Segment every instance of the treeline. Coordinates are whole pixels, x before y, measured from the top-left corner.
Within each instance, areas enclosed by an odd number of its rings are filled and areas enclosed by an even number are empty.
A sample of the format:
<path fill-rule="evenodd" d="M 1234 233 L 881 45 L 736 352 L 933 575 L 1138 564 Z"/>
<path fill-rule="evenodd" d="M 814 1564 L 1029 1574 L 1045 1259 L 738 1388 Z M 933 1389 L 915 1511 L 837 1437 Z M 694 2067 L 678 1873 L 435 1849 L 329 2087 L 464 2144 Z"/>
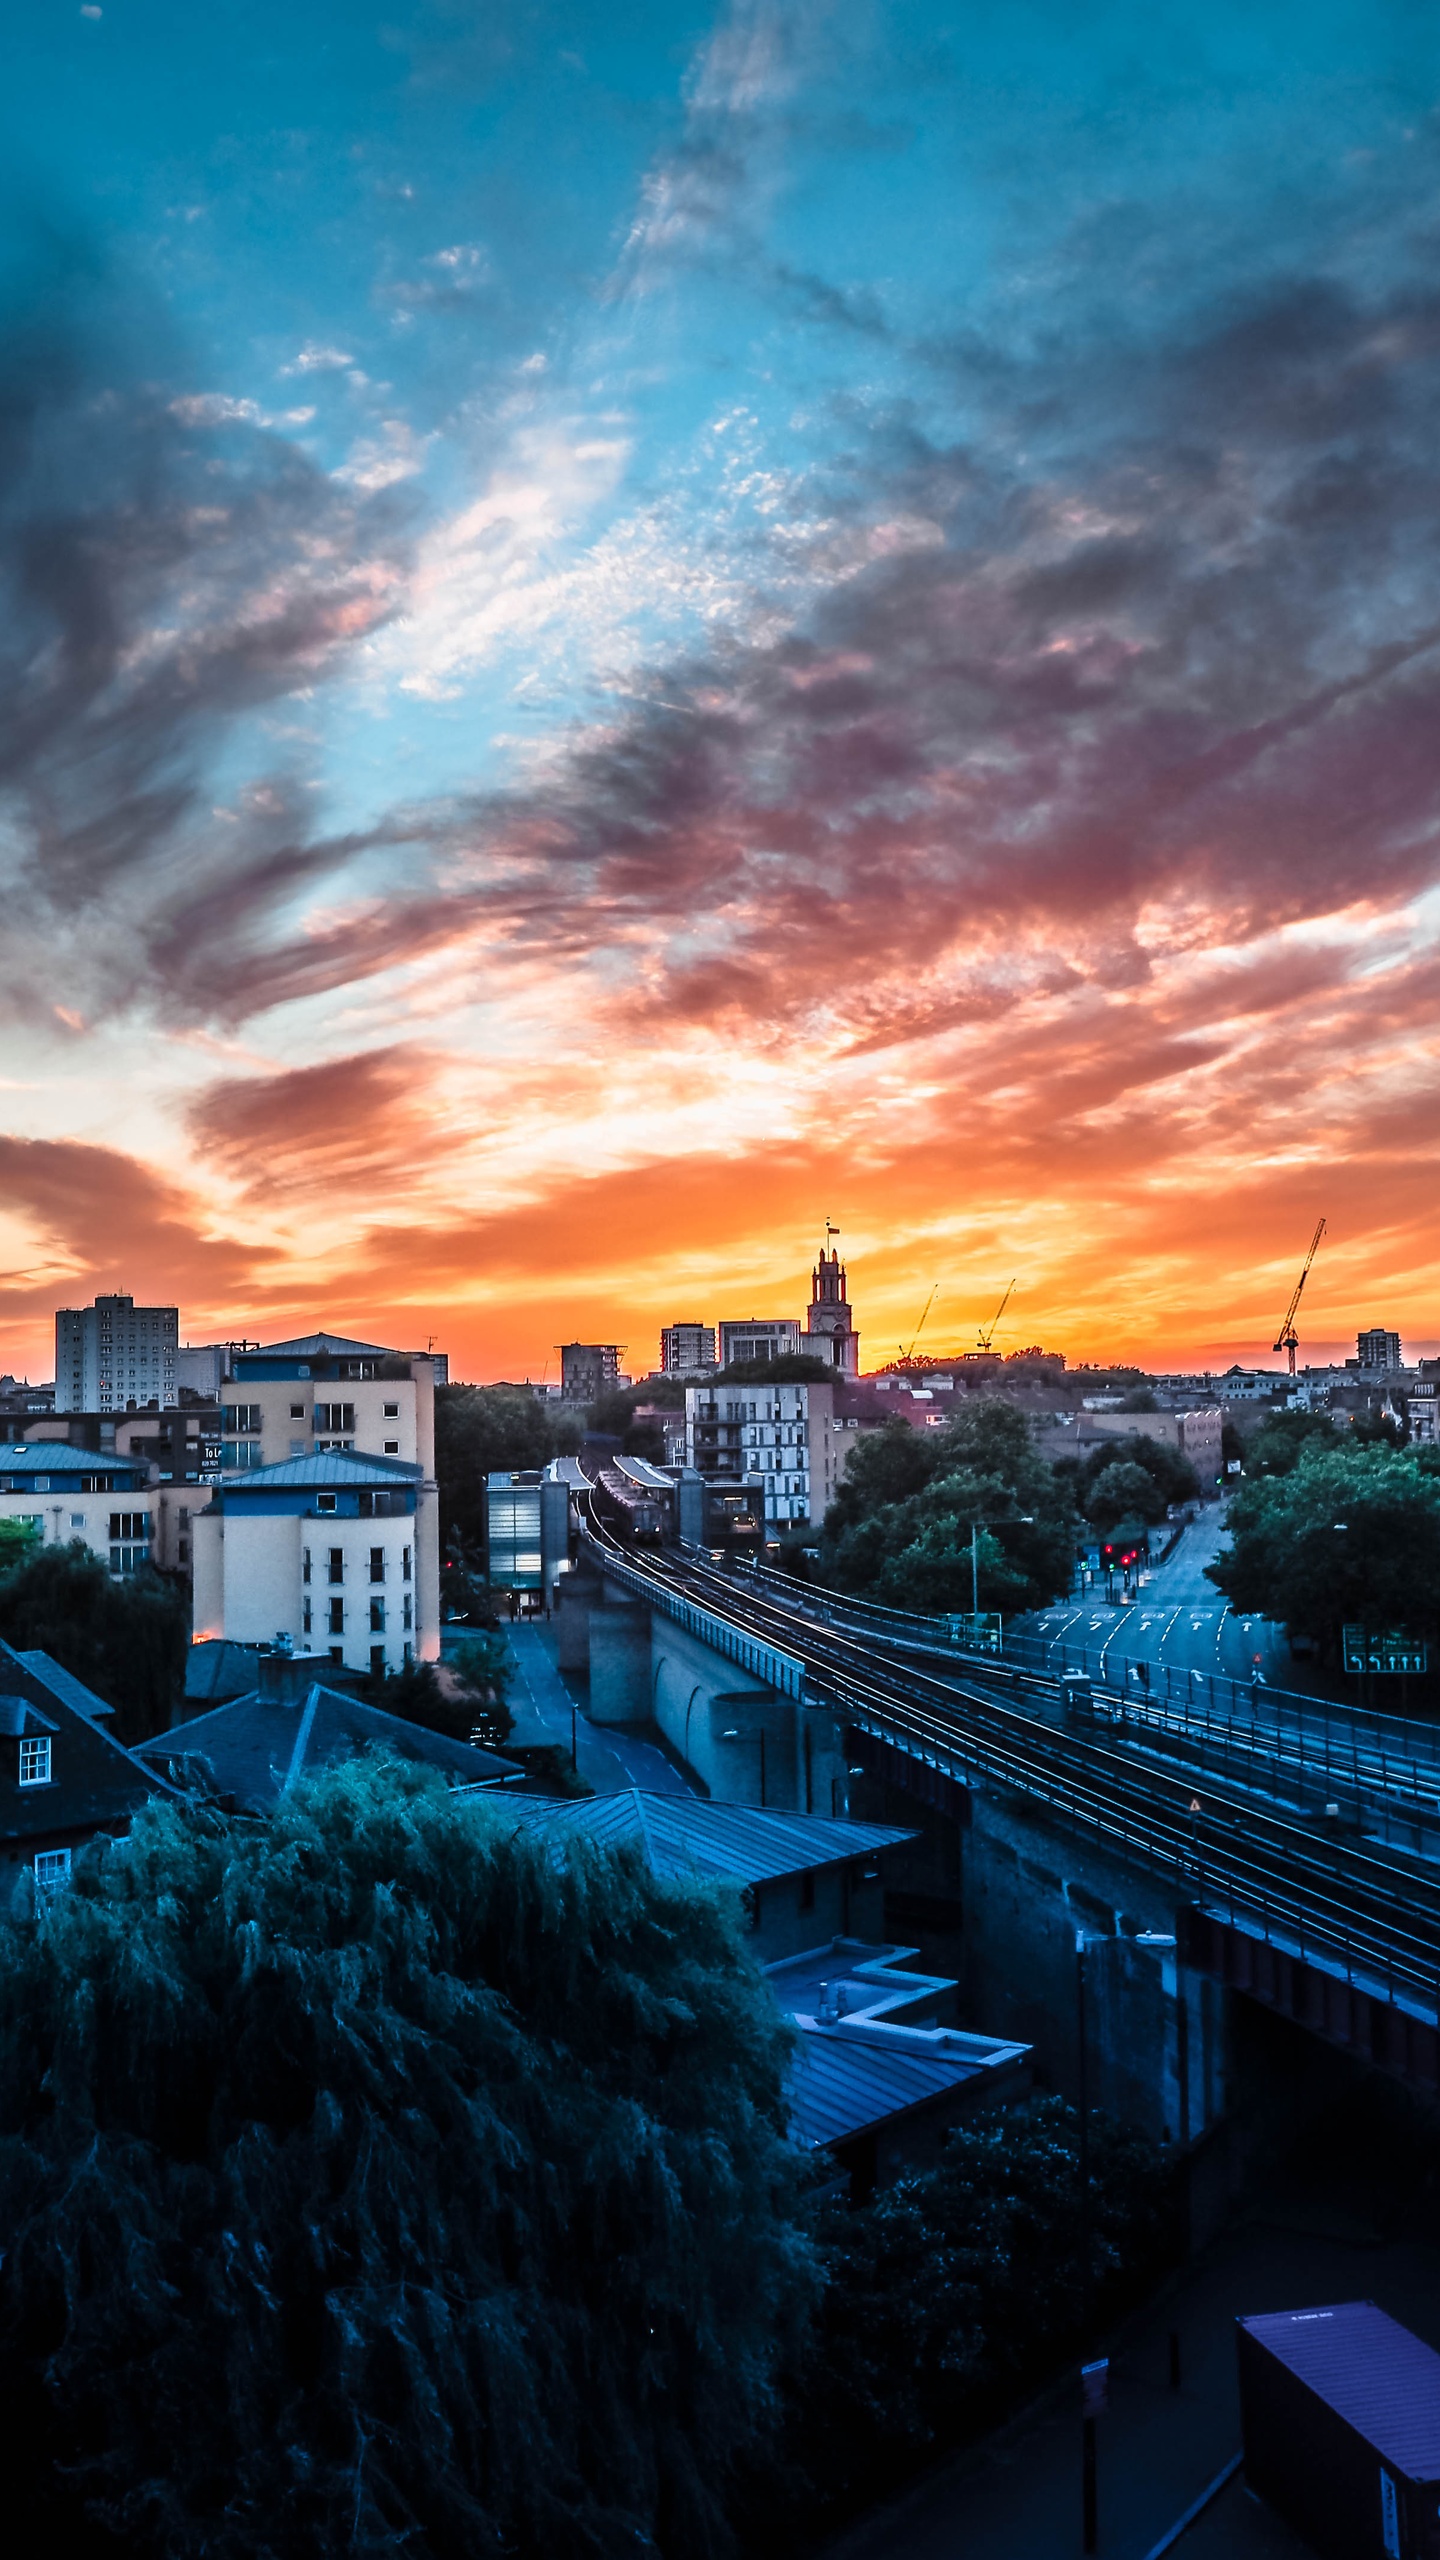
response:
<path fill-rule="evenodd" d="M 1108 1438 L 1083 1455 L 1050 1462 L 1040 1453 L 1025 1417 L 1000 1397 L 975 1397 L 941 1428 L 919 1431 L 900 1420 L 859 1439 L 822 1528 L 819 1559 L 821 1577 L 835 1587 L 896 1608 L 935 1612 L 969 1610 L 976 1577 L 980 1609 L 1011 1615 L 1042 1606 L 1070 1589 L 1078 1546 L 1087 1528 L 1103 1533 L 1128 1518 L 1150 1526 L 1164 1520 L 1168 1507 L 1199 1495 L 1194 1467 L 1169 1444 L 1134 1433 Z"/>
<path fill-rule="evenodd" d="M 957 2139 L 943 2166 L 854 2212 L 815 2205 L 813 2173 L 785 2136 L 789 2030 L 747 1948 L 738 1894 L 656 1879 L 640 1859 L 522 1831 L 503 1805 L 454 1798 L 414 1769 L 367 1760 L 292 1792 L 268 1818 L 229 1817 L 200 1804 L 149 1806 L 124 1844 L 97 1845 L 77 1860 L 73 1887 L 0 1924 L 0 2451 L 15 2549 L 83 2548 L 112 2560 L 326 2560 L 341 2553 L 460 2560 L 524 2550 L 542 2560 L 684 2560 L 799 2547 L 809 2531 L 989 2419 L 1076 2349 L 1081 2197 L 1074 2123 L 1053 2101 Z M 1166 2182 L 1158 2155 L 1097 2123 L 1092 2144 L 1096 2284 L 1111 2304 L 1149 2275 L 1168 2245 Z"/>

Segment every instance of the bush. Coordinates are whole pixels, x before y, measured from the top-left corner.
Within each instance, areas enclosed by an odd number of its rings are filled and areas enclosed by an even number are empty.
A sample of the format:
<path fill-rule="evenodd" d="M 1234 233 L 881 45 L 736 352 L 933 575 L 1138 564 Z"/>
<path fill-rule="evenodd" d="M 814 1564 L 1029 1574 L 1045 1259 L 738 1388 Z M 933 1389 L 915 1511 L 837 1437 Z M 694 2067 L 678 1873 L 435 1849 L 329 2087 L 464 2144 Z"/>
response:
<path fill-rule="evenodd" d="M 655 1880 L 638 1859 L 535 1840 L 485 1800 L 455 1800 L 421 1772 L 367 1759 L 295 1791 L 265 1820 L 152 1804 L 125 1842 L 87 1850 L 70 1889 L 0 1928 L 0 2437 L 14 2547 L 76 2546 L 135 2560 L 309 2560 L 332 2553 L 468 2560 L 517 2551 L 569 2560 L 724 2551 L 726 2483 L 771 2423 L 775 2363 L 812 2296 L 812 2251 L 795 2215 L 795 2157 L 781 2134 L 786 2031 L 743 1944 L 733 1896 Z"/>
<path fill-rule="evenodd" d="M 1053 2097 L 951 2134 L 941 2166 L 888 2187 L 859 2212 L 830 2206 L 817 2224 L 827 2283 L 811 2351 L 791 2378 L 785 2446 L 789 2466 L 754 2483 L 747 2549 L 791 2553 L 804 2527 L 831 2524 L 894 2487 L 915 2466 L 992 2425 L 1084 2348 L 1078 2119 Z M 1160 2149 L 1100 2115 L 1090 2119 L 1092 2318 L 1102 2324 L 1138 2298 L 1179 2249 L 1170 2167 Z"/>

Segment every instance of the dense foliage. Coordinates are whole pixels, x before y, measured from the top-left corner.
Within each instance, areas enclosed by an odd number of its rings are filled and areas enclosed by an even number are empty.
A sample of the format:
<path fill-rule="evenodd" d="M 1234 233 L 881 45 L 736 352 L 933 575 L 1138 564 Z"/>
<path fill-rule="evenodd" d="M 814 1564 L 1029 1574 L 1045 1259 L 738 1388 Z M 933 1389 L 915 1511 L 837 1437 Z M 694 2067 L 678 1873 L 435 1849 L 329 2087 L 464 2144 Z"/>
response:
<path fill-rule="evenodd" d="M 1035 1448 L 1024 1416 L 1002 1399 L 976 1397 L 942 1429 L 920 1432 L 899 1421 L 859 1440 L 823 1526 L 820 1572 L 832 1585 L 887 1605 L 924 1611 L 967 1610 L 971 1607 L 971 1522 L 988 1522 L 978 1533 L 979 1606 L 1009 1614 L 1042 1605 L 1069 1587 L 1075 1551 L 1075 1523 L 1068 1489 Z"/>
<path fill-rule="evenodd" d="M 181 1696 L 190 1629 L 189 1597 L 179 1582 L 148 1569 L 128 1578 L 113 1580 L 103 1559 L 78 1540 L 68 1546 L 13 1544 L 0 1551 L 0 1638 L 18 1650 L 41 1649 L 90 1687 L 117 1711 L 110 1730 L 125 1744 L 137 1743 L 168 1727 L 172 1705 Z"/>
<path fill-rule="evenodd" d="M 1440 1478 L 1421 1456 L 1376 1441 L 1358 1446 L 1311 1437 L 1285 1472 L 1244 1481 L 1228 1506 L 1231 1546 L 1206 1570 L 1236 1610 L 1272 1615 L 1337 1657 L 1342 1625 L 1351 1621 L 1374 1633 L 1400 1629 L 1433 1641 L 1440 1633 Z"/>
<path fill-rule="evenodd" d="M 71 1889 L 0 1929 L 0 2422 L 8 2527 L 17 2551 L 69 2547 L 141 2560 L 283 2560 L 405 2551 L 439 2560 L 513 2552 L 590 2560 L 724 2549 L 723 2499 L 733 2467 L 767 2428 L 776 2360 L 813 2290 L 813 2253 L 794 2212 L 794 2156 L 781 2135 L 785 2032 L 723 1894 L 657 1882 L 639 1862 L 577 1844 L 561 1859 L 485 1801 L 455 1801 L 416 1771 L 366 1761 L 294 1793 L 265 1821 L 152 1805 L 126 1842 L 85 1853 Z"/>
<path fill-rule="evenodd" d="M 476 1568 L 486 1547 L 484 1480 L 493 1471 L 522 1471 L 543 1467 L 558 1453 L 564 1436 L 544 1403 L 523 1386 L 441 1385 L 435 1392 L 436 1473 L 439 1491 L 439 1523 L 442 1548 Z"/>
<path fill-rule="evenodd" d="M 1194 1465 L 1169 1443 L 1135 1431 L 1108 1437 L 1091 1447 L 1083 1459 L 1065 1458 L 1055 1470 L 1070 1489 L 1076 1507 L 1093 1526 L 1105 1532 L 1124 1519 L 1134 1519 L 1152 1527 L 1165 1519 L 1169 1506 L 1198 1498 L 1201 1489 Z"/>
<path fill-rule="evenodd" d="M 861 2213 L 832 2207 L 818 2226 L 828 2280 L 813 2345 L 793 2383 L 786 2435 L 789 2476 L 765 2481 L 746 2548 L 792 2552 L 797 2524 L 839 2519 L 892 2486 L 918 2462 L 979 2432 L 1086 2346 L 1077 2117 L 1060 2100 L 1049 2099 L 951 2134 L 941 2166 L 883 2189 Z M 1094 2114 L 1090 2129 L 1090 2318 L 1101 2325 L 1138 2297 L 1176 2250 L 1179 2238 L 1170 2172 L 1159 2148 Z"/>
<path fill-rule="evenodd" d="M 384 1711 L 466 1742 L 477 1738 L 486 1748 L 500 1748 L 513 1722 L 508 1702 L 514 1664 L 503 1635 L 482 1632 L 458 1648 L 440 1672 L 430 1663 L 410 1659 L 397 1671 L 384 1670 L 368 1675 L 359 1683 L 359 1693 Z"/>

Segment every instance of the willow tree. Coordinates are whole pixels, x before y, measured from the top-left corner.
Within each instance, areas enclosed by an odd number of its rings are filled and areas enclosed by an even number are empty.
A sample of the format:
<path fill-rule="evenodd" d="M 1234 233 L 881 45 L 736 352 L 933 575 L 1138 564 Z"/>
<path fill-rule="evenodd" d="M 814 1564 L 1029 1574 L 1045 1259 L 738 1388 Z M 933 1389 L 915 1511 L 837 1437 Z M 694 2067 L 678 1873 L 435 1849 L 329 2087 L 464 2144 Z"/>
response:
<path fill-rule="evenodd" d="M 95 2552 L 252 2560 L 331 2554 L 691 2555 L 723 2550 L 725 2487 L 770 2425 L 775 2378 L 814 2286 L 783 2126 L 784 2032 L 723 1894 L 658 1882 L 638 1864 L 577 1843 L 559 1857 L 491 1800 L 455 1801 L 417 1770 L 366 1761 L 332 1774 L 263 1820 L 230 1819 L 202 1805 L 150 1807 L 125 1842 L 86 1853 L 71 1885 L 0 1927 L 0 2412 L 8 2520 L 26 2550 L 69 2527 Z"/>

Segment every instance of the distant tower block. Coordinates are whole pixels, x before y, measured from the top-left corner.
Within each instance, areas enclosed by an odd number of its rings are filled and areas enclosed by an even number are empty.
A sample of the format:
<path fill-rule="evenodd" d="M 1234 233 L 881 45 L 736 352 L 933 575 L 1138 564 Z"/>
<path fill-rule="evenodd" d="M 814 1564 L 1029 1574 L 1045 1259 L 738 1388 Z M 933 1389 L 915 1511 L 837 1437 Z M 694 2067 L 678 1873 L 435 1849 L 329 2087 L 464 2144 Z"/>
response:
<path fill-rule="evenodd" d="M 859 1340 L 846 1295 L 846 1273 L 836 1249 L 823 1250 L 812 1274 L 812 1299 L 807 1313 L 805 1347 L 808 1355 L 822 1359 L 840 1376 L 856 1377 L 859 1369 Z"/>

